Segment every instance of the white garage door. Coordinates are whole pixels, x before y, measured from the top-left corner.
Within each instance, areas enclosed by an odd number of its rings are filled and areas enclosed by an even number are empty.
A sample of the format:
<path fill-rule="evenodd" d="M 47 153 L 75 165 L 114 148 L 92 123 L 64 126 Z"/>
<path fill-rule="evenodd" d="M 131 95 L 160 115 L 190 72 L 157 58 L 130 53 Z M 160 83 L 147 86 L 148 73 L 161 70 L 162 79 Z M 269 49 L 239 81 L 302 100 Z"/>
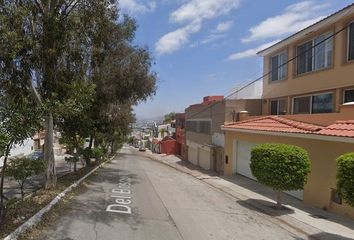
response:
<path fill-rule="evenodd" d="M 256 144 L 244 141 L 237 141 L 236 144 L 236 159 L 233 161 L 236 162 L 236 172 L 242 175 L 252 179 L 256 180 L 254 176 L 252 175 L 250 167 L 250 164 L 251 150 Z"/>
<path fill-rule="evenodd" d="M 211 168 L 210 163 L 210 152 L 202 149 L 200 147 L 199 150 L 199 166 L 206 170 L 209 170 Z"/>
<path fill-rule="evenodd" d="M 234 162 L 236 165 L 236 172 L 239 174 L 255 180 L 257 179 L 252 175 L 252 173 L 250 167 L 251 149 L 257 144 L 253 143 L 244 141 L 237 141 L 236 144 L 236 160 L 235 158 Z M 286 193 L 298 199 L 303 200 L 303 192 L 302 190 L 300 191 L 289 191 L 284 193 Z"/>
<path fill-rule="evenodd" d="M 188 147 L 188 158 L 189 162 L 191 162 L 193 164 L 198 165 L 198 153 L 197 149 L 192 147 Z"/>

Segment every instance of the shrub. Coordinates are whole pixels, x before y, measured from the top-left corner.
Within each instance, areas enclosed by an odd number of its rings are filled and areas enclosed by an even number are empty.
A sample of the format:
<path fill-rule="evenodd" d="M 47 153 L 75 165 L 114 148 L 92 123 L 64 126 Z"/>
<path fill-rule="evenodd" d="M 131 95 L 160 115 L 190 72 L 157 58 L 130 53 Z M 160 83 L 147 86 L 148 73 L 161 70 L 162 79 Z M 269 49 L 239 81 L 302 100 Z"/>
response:
<path fill-rule="evenodd" d="M 24 196 L 24 186 L 27 180 L 33 175 L 42 173 L 44 170 L 44 162 L 42 159 L 32 160 L 25 157 L 21 157 L 23 158 L 16 158 L 12 160 L 9 164 L 6 169 L 6 175 L 16 180 L 18 183 L 20 187 L 22 199 Z"/>
<path fill-rule="evenodd" d="M 105 154 L 105 152 L 102 148 L 96 147 L 98 148 L 94 148 L 92 151 L 92 155 L 96 160 L 100 160 Z"/>
<path fill-rule="evenodd" d="M 343 155 L 338 158 L 337 159 L 337 186 L 338 192 L 340 197 L 344 199 L 346 203 L 347 203 L 351 206 L 354 207 L 354 152 L 350 153 L 348 153 Z"/>
<path fill-rule="evenodd" d="M 251 162 L 250 166 L 252 173 L 260 183 L 264 184 L 274 189 L 278 193 L 277 198 L 277 208 L 281 209 L 281 195 L 282 191 L 301 190 L 307 181 L 307 177 L 310 171 L 310 163 L 308 153 L 302 148 L 296 146 L 281 144 L 267 143 L 258 145 L 252 149 L 251 156 Z"/>

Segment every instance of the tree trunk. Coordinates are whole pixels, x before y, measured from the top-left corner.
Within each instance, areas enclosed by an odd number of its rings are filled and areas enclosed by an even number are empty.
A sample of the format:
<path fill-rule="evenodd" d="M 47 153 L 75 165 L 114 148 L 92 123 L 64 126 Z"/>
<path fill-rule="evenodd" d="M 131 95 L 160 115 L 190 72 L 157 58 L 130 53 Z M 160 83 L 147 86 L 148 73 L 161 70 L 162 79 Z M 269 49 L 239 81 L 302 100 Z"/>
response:
<path fill-rule="evenodd" d="M 56 175 L 55 161 L 53 147 L 54 132 L 53 123 L 53 117 L 51 112 L 50 112 L 46 115 L 45 120 L 45 133 L 44 154 L 44 161 L 46 164 L 46 170 L 44 178 L 44 188 L 47 189 L 51 189 L 56 187 L 57 178 Z"/>
<path fill-rule="evenodd" d="M 91 149 L 92 149 L 93 143 L 93 137 L 91 134 L 90 139 L 90 140 L 88 148 Z"/>
<path fill-rule="evenodd" d="M 281 210 L 282 206 L 282 191 L 278 190 L 277 193 L 277 203 L 276 208 L 279 210 Z"/>
<path fill-rule="evenodd" d="M 114 155 L 115 151 L 115 145 L 116 147 L 115 141 L 112 141 L 111 146 L 111 153 L 109 154 Z"/>
<path fill-rule="evenodd" d="M 1 173 L 0 193 L 0 227 L 1 229 L 4 224 L 6 212 L 6 209 L 4 201 L 4 197 L 5 198 L 3 193 L 4 181 L 5 174 L 7 163 L 9 152 L 12 144 L 8 144 L 5 151 L 6 151 L 4 157 L 3 165 Z"/>
<path fill-rule="evenodd" d="M 24 180 L 21 184 L 20 188 L 21 190 L 21 198 L 23 201 L 24 197 L 24 192 L 23 188 L 24 190 L 24 185 L 25 181 Z"/>

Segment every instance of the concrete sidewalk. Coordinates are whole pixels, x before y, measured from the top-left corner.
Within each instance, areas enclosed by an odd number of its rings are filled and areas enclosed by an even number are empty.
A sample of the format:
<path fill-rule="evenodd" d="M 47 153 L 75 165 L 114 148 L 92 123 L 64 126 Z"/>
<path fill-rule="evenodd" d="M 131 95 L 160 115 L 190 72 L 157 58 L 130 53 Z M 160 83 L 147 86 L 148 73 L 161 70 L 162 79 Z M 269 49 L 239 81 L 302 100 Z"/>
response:
<path fill-rule="evenodd" d="M 275 201 L 275 194 L 271 189 L 254 181 L 239 175 L 228 177 L 220 176 L 213 172 L 204 170 L 188 162 L 184 161 L 173 155 L 167 156 L 163 154 L 154 154 L 147 150 L 144 155 L 153 160 L 158 161 L 201 180 L 219 190 L 235 198 L 238 203 L 253 210 L 272 216 L 274 221 L 307 235 L 309 239 L 338 240 L 343 240 L 354 239 L 354 221 L 350 219 L 316 208 L 308 206 L 304 206 L 301 201 L 291 196 L 284 194 L 283 199 L 284 205 L 288 210 L 278 211 L 274 209 Z"/>

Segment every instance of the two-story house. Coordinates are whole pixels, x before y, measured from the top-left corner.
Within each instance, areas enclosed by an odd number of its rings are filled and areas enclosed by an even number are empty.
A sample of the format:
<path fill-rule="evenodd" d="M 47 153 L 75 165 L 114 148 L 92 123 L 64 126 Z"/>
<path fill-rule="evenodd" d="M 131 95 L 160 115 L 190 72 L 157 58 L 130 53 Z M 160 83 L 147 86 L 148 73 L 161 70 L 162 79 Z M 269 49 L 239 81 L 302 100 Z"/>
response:
<path fill-rule="evenodd" d="M 213 170 L 220 173 L 224 171 L 223 161 L 224 151 L 224 135 L 220 126 L 224 124 L 224 122 L 230 122 L 238 120 L 241 116 L 240 112 L 247 110 L 250 115 L 260 115 L 262 106 L 260 98 L 261 98 L 262 85 L 259 81 L 254 84 L 250 84 L 244 87 L 241 87 L 236 93 L 231 95 L 226 99 L 222 96 L 210 96 L 204 97 L 203 102 L 189 106 L 185 111 L 186 123 L 186 128 L 185 132 L 187 149 L 187 157 L 190 162 L 203 168 L 209 170 Z"/>
<path fill-rule="evenodd" d="M 354 4 L 341 10 L 258 53 L 264 60 L 263 98 L 262 105 L 262 116 L 254 117 L 245 117 L 238 122 L 226 123 L 222 128 L 225 133 L 225 174 L 232 174 L 237 173 L 254 179 L 249 166 L 251 148 L 260 143 L 273 142 L 296 145 L 302 147 L 308 151 L 311 161 L 311 173 L 303 191 L 289 192 L 295 197 L 302 199 L 305 203 L 354 217 L 354 209 L 339 200 L 336 191 L 336 158 L 345 153 L 353 151 L 354 147 L 354 26 Z"/>

